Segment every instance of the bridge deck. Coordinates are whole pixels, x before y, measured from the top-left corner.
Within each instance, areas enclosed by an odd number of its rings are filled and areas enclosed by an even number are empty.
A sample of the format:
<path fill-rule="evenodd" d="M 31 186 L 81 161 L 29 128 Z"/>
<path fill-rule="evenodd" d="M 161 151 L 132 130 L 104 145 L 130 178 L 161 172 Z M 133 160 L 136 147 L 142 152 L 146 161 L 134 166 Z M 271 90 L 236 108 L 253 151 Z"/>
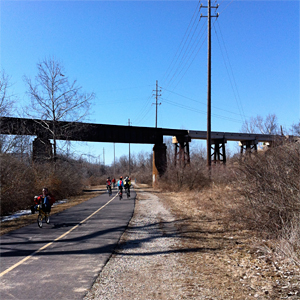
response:
<path fill-rule="evenodd" d="M 163 143 L 163 136 L 183 136 L 188 134 L 188 130 L 182 130 L 162 128 L 127 126 L 102 124 L 58 121 L 60 122 L 56 122 L 56 131 L 57 129 L 56 139 L 61 140 L 96 142 L 134 143 L 143 144 L 155 144 Z M 29 135 L 38 136 L 42 138 L 51 139 L 53 138 L 50 133 L 46 128 L 53 128 L 53 125 L 51 121 L 43 121 L 36 119 L 15 118 L 9 117 L 0 117 L 0 134 L 21 135 Z"/>
<path fill-rule="evenodd" d="M 223 139 L 223 138 L 228 141 L 250 141 L 265 142 L 269 142 L 274 141 L 280 137 L 280 136 L 276 135 L 256 134 L 241 133 L 221 132 L 211 132 L 211 139 Z M 188 134 L 191 138 L 192 139 L 207 139 L 207 132 L 205 131 L 196 131 L 190 130 L 189 129 Z"/>
<path fill-rule="evenodd" d="M 162 128 L 146 127 L 126 126 L 102 124 L 58 121 L 56 124 L 57 134 L 56 138 L 59 140 L 84 141 L 91 142 L 104 142 L 127 143 L 150 144 L 156 144 L 163 143 L 163 136 L 168 136 L 187 137 L 193 139 L 201 139 L 206 140 L 208 132 L 204 131 L 186 130 Z M 49 139 L 53 138 L 50 133 L 46 128 L 52 128 L 53 124 L 52 121 L 43 121 L 35 119 L 31 119 L 7 117 L 0 117 L 0 134 L 23 135 L 31 135 Z M 212 132 L 211 135 L 212 140 L 217 139 L 224 139 L 228 141 L 246 141 L 267 142 L 274 141 L 283 136 L 273 135 L 238 133 L 223 132 Z"/>

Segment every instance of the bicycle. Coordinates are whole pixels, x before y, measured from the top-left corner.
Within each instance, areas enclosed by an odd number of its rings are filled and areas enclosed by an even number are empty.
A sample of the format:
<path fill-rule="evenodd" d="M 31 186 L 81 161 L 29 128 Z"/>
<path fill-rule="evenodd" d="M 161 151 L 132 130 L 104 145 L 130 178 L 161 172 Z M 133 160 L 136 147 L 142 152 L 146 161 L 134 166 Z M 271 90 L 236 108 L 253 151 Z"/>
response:
<path fill-rule="evenodd" d="M 40 203 L 37 207 L 37 211 L 39 211 L 39 214 L 37 218 L 37 222 L 39 227 L 42 228 L 43 224 L 43 219 L 45 219 L 45 221 L 48 225 L 50 223 L 50 219 L 49 212 L 45 212 L 44 208 L 43 210 L 43 205 L 41 204 Z"/>
<path fill-rule="evenodd" d="M 113 195 L 112 194 L 112 190 L 110 184 L 109 186 L 108 184 L 107 189 L 109 196 Z"/>
<path fill-rule="evenodd" d="M 130 189 L 128 188 L 126 188 L 125 191 L 127 195 L 127 198 L 130 198 Z"/>
<path fill-rule="evenodd" d="M 122 189 L 120 189 L 118 194 L 119 196 L 119 200 L 122 200 Z"/>

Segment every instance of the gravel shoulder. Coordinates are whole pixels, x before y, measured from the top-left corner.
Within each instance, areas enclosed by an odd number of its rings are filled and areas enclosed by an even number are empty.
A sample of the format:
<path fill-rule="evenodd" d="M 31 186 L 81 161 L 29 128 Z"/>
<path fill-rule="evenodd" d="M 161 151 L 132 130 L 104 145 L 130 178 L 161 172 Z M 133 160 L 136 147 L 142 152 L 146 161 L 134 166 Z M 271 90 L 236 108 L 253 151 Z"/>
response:
<path fill-rule="evenodd" d="M 300 299 L 299 268 L 290 262 L 285 260 L 275 259 L 260 239 L 256 237 L 255 233 L 244 229 L 238 224 L 229 224 L 222 206 L 219 211 L 208 209 L 205 196 L 198 202 L 198 196 L 194 194 L 174 193 L 159 193 L 152 189 L 139 190 L 134 214 L 115 251 L 83 300 L 100 299 L 195 299 Z M 211 205 L 215 204 L 211 194 L 209 200 Z"/>
<path fill-rule="evenodd" d="M 179 257 L 178 248 L 180 243 L 176 233 L 177 231 L 175 224 L 176 220 L 172 214 L 165 208 L 156 195 L 141 193 L 137 201 L 134 215 L 126 231 L 123 235 L 121 239 L 118 247 L 94 284 L 91 290 L 84 299 L 176 299 L 178 294 L 178 290 L 182 288 L 181 283 L 181 277 L 184 276 L 183 272 L 178 270 Z"/>

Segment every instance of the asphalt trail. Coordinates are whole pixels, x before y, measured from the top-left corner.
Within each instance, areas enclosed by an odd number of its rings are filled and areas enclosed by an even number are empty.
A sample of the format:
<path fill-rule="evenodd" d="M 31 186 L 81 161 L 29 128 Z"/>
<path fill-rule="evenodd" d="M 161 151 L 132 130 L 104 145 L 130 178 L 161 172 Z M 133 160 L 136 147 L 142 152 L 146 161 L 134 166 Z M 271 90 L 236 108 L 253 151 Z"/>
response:
<path fill-rule="evenodd" d="M 0 300 L 12 299 L 29 300 L 36 299 L 82 299 L 113 252 L 133 213 L 136 194 L 133 190 L 129 199 L 125 197 L 120 202 L 115 191 L 111 197 L 105 193 L 62 212 L 50 216 L 50 224 L 44 223 L 42 229 L 35 223 L 1 236 L 0 259 Z"/>

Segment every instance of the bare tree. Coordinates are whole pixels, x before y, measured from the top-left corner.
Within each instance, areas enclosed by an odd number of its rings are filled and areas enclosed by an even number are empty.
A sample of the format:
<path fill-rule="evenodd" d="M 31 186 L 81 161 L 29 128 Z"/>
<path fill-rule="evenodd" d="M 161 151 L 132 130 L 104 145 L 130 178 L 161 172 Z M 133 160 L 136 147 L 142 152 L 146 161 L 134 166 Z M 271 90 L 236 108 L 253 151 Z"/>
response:
<path fill-rule="evenodd" d="M 16 111 L 15 106 L 16 99 L 15 95 L 10 92 L 11 85 L 10 80 L 11 80 L 10 76 L 6 74 L 5 70 L 0 70 L 0 117 L 8 117 L 12 115 Z M 12 152 L 16 152 L 24 154 L 26 148 L 28 153 L 28 137 L 22 136 L 15 136 L 0 134 L 0 153 Z"/>
<path fill-rule="evenodd" d="M 293 135 L 300 136 L 300 121 L 297 123 L 293 124 L 291 130 Z"/>
<path fill-rule="evenodd" d="M 255 117 L 251 117 L 250 120 L 245 120 L 245 121 L 242 126 L 241 131 L 241 132 L 248 133 L 254 133 L 267 134 L 274 135 L 279 133 L 279 127 L 277 117 L 275 114 L 268 114 L 265 119 L 259 115 Z"/>
<path fill-rule="evenodd" d="M 54 160 L 57 156 L 57 134 L 58 136 L 57 121 L 63 121 L 76 122 L 81 121 L 86 117 L 89 112 L 91 102 L 95 97 L 94 93 L 86 93 L 82 92 L 82 87 L 78 85 L 76 80 L 70 82 L 61 63 L 52 58 L 45 59 L 37 64 L 38 72 L 33 83 L 29 77 L 24 77 L 28 87 L 28 93 L 31 100 L 31 104 L 27 111 L 27 115 L 33 118 L 37 118 L 41 120 L 40 123 L 49 133 L 53 140 L 53 154 Z M 64 128 L 66 135 L 70 128 Z M 46 121 L 47 120 L 52 121 L 50 126 Z"/>
<path fill-rule="evenodd" d="M 14 106 L 15 102 L 15 99 L 14 95 L 8 93 L 10 92 L 8 91 L 11 86 L 10 81 L 10 77 L 6 74 L 4 70 L 0 70 L 0 116 L 9 116 L 13 111 Z"/>

